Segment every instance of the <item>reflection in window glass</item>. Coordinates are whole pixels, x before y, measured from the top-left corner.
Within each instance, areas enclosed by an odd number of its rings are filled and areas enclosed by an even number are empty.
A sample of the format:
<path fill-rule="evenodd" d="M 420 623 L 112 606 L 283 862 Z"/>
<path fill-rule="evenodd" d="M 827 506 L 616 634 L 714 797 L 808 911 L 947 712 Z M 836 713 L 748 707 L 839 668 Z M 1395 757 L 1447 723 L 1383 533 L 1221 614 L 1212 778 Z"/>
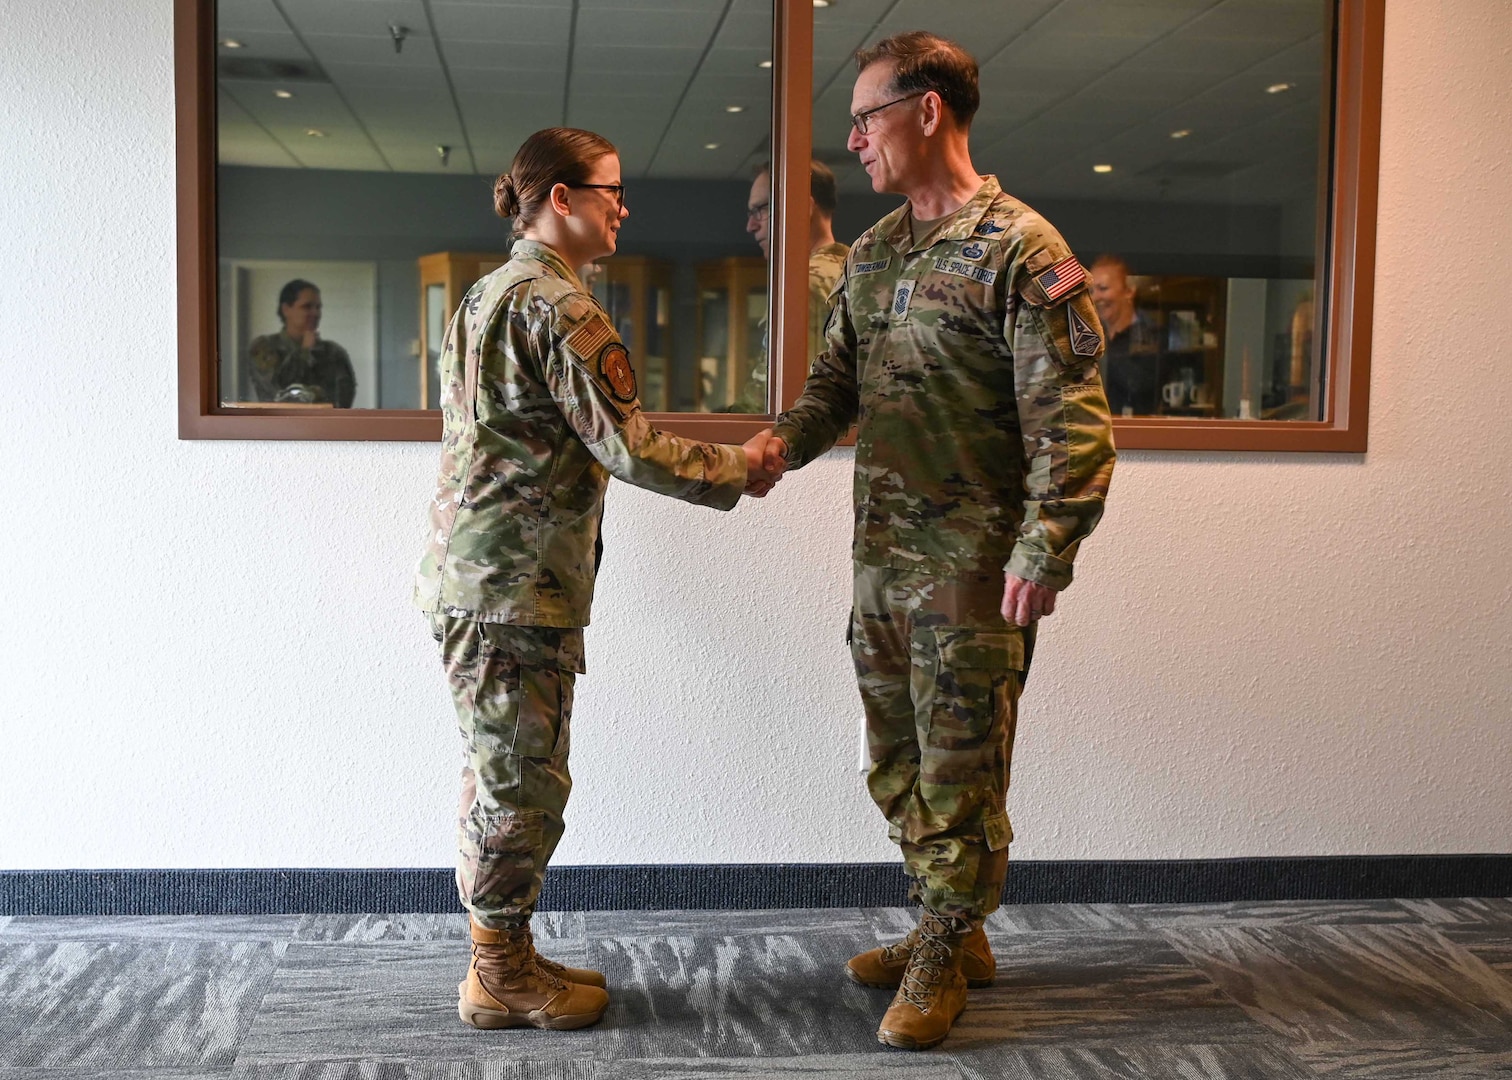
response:
<path fill-rule="evenodd" d="M 227 405 L 405 409 L 437 406 L 439 342 L 467 287 L 508 258 L 508 225 L 493 215 L 490 187 L 528 134 L 561 124 L 597 131 L 619 147 L 629 212 L 616 255 L 580 272 L 629 346 L 646 408 L 658 411 L 731 411 L 749 389 L 755 412 L 766 412 L 766 253 L 747 223 L 751 179 L 770 155 L 772 5 L 760 0 L 532 0 L 531 4 L 404 0 L 360 4 L 333 0 L 217 0 L 218 234 L 220 253 L 220 400 Z M 706 293 L 719 290 L 726 309 L 717 313 Z M 279 294 L 299 282 L 288 305 Z"/>
<path fill-rule="evenodd" d="M 838 179 L 837 240 L 847 242 L 898 205 L 896 197 L 876 194 L 846 145 L 855 50 L 892 33 L 921 28 L 955 39 L 974 54 L 980 67 L 982 102 L 970 134 L 975 165 L 1054 222 L 1092 273 L 1092 294 L 1109 341 L 1103 375 L 1114 414 L 1176 417 L 1321 420 L 1323 371 L 1313 331 L 1321 314 L 1317 285 L 1321 172 L 1319 155 L 1330 0 L 956 0 L 948 5 L 882 0 L 849 0 L 815 11 L 814 156 L 832 167 Z"/>

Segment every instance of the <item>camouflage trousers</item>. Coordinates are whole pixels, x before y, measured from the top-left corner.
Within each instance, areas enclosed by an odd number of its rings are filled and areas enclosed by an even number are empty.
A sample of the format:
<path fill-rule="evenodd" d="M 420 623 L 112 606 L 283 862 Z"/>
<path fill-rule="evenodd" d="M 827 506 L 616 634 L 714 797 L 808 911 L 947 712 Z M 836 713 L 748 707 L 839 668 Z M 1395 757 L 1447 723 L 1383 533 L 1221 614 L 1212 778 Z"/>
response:
<path fill-rule="evenodd" d="M 459 808 L 457 884 L 461 902 L 482 926 L 508 930 L 528 923 L 541 888 L 543 872 L 563 833 L 565 808 L 572 785 L 569 771 L 570 721 L 576 674 L 583 670 L 583 630 L 497 624 L 432 614 L 431 630 L 438 643 L 465 745 Z"/>
<path fill-rule="evenodd" d="M 937 576 L 856 564 L 850 645 L 865 713 L 870 764 L 867 789 L 889 823 L 889 835 L 900 846 L 911 882 L 910 900 L 944 913 L 983 917 L 999 907 L 1012 832 L 1005 808 L 1010 762 L 1025 663 L 1026 634 L 999 615 L 1004 583 L 1000 573 L 945 580 Z"/>

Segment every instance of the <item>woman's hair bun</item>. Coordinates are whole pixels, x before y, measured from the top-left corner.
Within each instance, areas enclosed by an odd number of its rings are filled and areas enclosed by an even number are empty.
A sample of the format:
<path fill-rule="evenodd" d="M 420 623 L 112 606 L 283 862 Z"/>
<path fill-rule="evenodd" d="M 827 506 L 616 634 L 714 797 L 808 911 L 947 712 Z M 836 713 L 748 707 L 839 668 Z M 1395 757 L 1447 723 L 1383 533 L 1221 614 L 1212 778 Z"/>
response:
<path fill-rule="evenodd" d="M 497 215 L 502 218 L 513 218 L 520 212 L 520 203 L 514 182 L 509 173 L 498 176 L 494 186 L 494 205 Z"/>

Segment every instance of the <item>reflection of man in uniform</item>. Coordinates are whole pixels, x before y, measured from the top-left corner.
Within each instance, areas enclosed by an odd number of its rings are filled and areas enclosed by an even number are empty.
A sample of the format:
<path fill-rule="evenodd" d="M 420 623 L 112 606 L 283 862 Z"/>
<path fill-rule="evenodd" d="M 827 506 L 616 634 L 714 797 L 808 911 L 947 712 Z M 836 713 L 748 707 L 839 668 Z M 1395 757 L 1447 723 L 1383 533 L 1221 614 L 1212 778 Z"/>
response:
<path fill-rule="evenodd" d="M 321 294 L 315 285 L 297 278 L 287 283 L 280 292 L 278 313 L 283 325 L 281 332 L 256 338 L 249 344 L 249 388 L 245 388 L 241 399 L 268 402 L 329 403 L 340 408 L 351 408 L 355 393 L 355 376 L 349 356 L 339 344 L 320 337 L 318 329 L 322 313 Z"/>
<path fill-rule="evenodd" d="M 846 967 L 854 982 L 898 989 L 877 1033 L 885 1044 L 918 1050 L 943 1041 L 965 1003 L 967 986 L 990 984 L 996 968 L 982 922 L 1000 903 L 1012 833 L 1005 802 L 1018 702 L 1036 619 L 1053 612 L 1058 591 L 1070 584 L 1076 550 L 1100 520 L 1114 464 L 1110 417 L 1097 370 L 1103 344 L 1082 267 L 1053 226 L 971 163 L 967 133 L 980 99 L 976 62 L 958 45 L 928 33 L 912 31 L 858 53 L 850 143 L 878 192 L 903 194 L 909 201 L 858 238 L 848 256 L 825 341 L 798 402 L 777 419 L 767 450 L 769 470 L 780 452 L 794 468 L 816 459 L 857 421 L 852 652 L 866 715 L 869 758 L 868 787 L 902 852 L 921 922 L 902 942 L 856 955 Z"/>
<path fill-rule="evenodd" d="M 837 188 L 833 172 L 821 162 L 813 159 L 810 166 L 811 192 L 809 226 L 808 355 L 811 359 L 822 350 L 824 330 L 831 308 L 830 297 L 842 273 L 848 247 L 834 239 L 832 224 L 837 202 Z M 765 258 L 770 259 L 770 167 L 767 163 L 754 178 L 748 200 L 747 231 L 753 234 Z M 754 366 L 744 387 L 726 411 L 734 413 L 764 413 L 768 411 L 768 350 L 764 332 L 762 356 Z"/>
<path fill-rule="evenodd" d="M 1110 408 L 1116 415 L 1150 415 L 1158 412 L 1159 378 L 1158 336 L 1146 317 L 1136 309 L 1136 291 L 1130 279 L 1128 265 L 1117 255 L 1102 255 L 1091 267 L 1091 295 L 1105 334 L 1106 350 L 1103 360 L 1103 378 Z"/>

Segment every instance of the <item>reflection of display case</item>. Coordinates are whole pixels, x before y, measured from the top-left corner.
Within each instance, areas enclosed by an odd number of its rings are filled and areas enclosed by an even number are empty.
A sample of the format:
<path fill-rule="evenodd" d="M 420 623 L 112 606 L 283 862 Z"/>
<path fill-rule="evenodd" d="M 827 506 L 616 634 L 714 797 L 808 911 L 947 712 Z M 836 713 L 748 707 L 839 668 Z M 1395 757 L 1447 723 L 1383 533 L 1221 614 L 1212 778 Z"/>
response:
<path fill-rule="evenodd" d="M 636 375 L 643 407 L 649 411 L 668 411 L 670 407 L 670 375 L 672 359 L 672 314 L 673 266 L 670 262 L 641 256 L 615 256 L 600 263 L 601 271 L 591 290 L 608 313 L 616 330 L 628 349 Z"/>
<path fill-rule="evenodd" d="M 1158 341 L 1159 367 L 1156 383 L 1158 414 L 1184 416 L 1220 416 L 1223 404 L 1225 323 L 1228 300 L 1228 282 L 1225 277 L 1161 276 L 1147 279 L 1140 291 L 1140 305 L 1155 327 Z M 1178 383 L 1184 389 L 1167 391 Z"/>
<path fill-rule="evenodd" d="M 696 269 L 698 294 L 696 341 L 698 345 L 698 379 L 694 407 L 697 411 L 708 411 L 729 405 L 741 391 L 755 364 L 766 363 L 767 303 L 767 264 L 762 258 L 730 257 L 698 264 Z"/>
<path fill-rule="evenodd" d="M 439 357 L 447 326 L 468 288 L 483 276 L 507 262 L 508 254 L 440 252 L 421 256 L 418 261 L 420 285 L 420 345 L 419 398 L 422 408 L 439 409 Z"/>

